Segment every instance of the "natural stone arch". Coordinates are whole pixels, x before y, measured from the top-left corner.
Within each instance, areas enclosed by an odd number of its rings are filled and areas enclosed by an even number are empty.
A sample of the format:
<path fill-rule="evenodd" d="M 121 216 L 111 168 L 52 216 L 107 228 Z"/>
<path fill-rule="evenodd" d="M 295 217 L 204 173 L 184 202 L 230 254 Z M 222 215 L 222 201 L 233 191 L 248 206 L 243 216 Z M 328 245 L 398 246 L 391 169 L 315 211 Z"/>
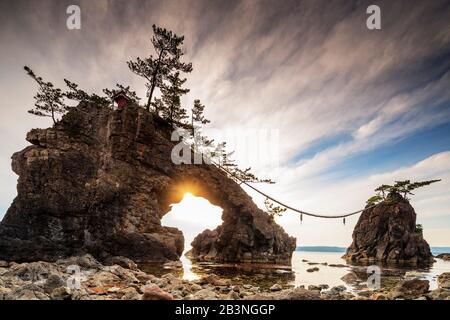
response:
<path fill-rule="evenodd" d="M 123 110 L 113 110 L 95 105 L 82 104 L 73 109 L 51 129 L 34 129 L 28 133 L 27 140 L 34 144 L 13 155 L 13 170 L 19 175 L 17 196 L 0 225 L 0 259 L 11 260 L 52 260 L 65 256 L 88 252 L 101 259 L 116 255 L 126 256 L 138 261 L 162 261 L 178 259 L 183 251 L 184 241 L 181 231 L 175 228 L 161 226 L 161 217 L 169 211 L 170 204 L 181 200 L 183 193 L 178 192 L 180 188 L 188 188 L 193 195 L 200 196 L 223 208 L 223 224 L 211 233 L 204 233 L 195 240 L 193 257 L 200 260 L 209 259 L 226 262 L 260 262 L 289 264 L 296 240 L 289 236 L 265 213 L 256 206 L 242 188 L 219 169 L 211 165 L 174 165 L 171 160 L 171 153 L 174 143 L 170 139 L 172 129 L 167 122 L 136 106 L 129 106 Z"/>

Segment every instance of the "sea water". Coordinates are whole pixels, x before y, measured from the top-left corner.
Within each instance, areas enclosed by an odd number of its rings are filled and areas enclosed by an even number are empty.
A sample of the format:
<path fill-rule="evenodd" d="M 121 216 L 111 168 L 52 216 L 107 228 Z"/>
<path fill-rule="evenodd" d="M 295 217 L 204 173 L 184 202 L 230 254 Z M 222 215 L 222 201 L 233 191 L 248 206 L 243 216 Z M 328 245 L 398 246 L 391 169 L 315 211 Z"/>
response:
<path fill-rule="evenodd" d="M 277 282 L 285 286 L 316 285 L 326 284 L 330 287 L 344 285 L 351 291 L 357 291 L 365 287 L 365 281 L 369 275 L 367 266 L 348 265 L 342 257 L 343 253 L 340 249 L 333 252 L 297 251 L 293 253 L 291 268 L 285 267 L 279 267 L 262 268 L 258 265 L 253 265 L 197 263 L 193 263 L 184 255 L 181 260 L 183 265 L 182 278 L 190 280 L 194 280 L 206 274 L 215 274 L 223 278 L 231 279 L 237 282 L 246 283 L 266 288 Z M 450 262 L 437 259 L 435 263 L 429 267 L 425 268 L 398 266 L 387 266 L 379 265 L 382 287 L 394 287 L 400 280 L 418 278 L 430 281 L 430 290 L 437 288 L 437 276 L 445 272 L 450 272 Z M 349 284 L 341 279 L 350 272 L 356 273 L 361 280 L 359 284 L 355 283 Z M 307 270 L 315 267 L 320 270 L 316 271 Z M 434 255 L 440 252 L 434 249 Z"/>

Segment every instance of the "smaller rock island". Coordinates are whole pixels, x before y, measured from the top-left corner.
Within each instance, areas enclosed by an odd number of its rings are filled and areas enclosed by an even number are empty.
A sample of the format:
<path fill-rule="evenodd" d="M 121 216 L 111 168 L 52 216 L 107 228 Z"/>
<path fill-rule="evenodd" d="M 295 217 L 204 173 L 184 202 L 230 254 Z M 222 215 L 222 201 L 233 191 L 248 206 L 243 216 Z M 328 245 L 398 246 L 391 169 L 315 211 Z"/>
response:
<path fill-rule="evenodd" d="M 416 228 L 416 214 L 414 209 L 408 200 L 398 193 L 390 193 L 384 201 L 374 206 L 368 206 L 361 215 L 356 225 L 352 235 L 353 241 L 343 258 L 351 262 L 368 263 L 378 262 L 419 265 L 433 263 L 433 257 L 428 244 L 424 238 L 421 231 Z"/>

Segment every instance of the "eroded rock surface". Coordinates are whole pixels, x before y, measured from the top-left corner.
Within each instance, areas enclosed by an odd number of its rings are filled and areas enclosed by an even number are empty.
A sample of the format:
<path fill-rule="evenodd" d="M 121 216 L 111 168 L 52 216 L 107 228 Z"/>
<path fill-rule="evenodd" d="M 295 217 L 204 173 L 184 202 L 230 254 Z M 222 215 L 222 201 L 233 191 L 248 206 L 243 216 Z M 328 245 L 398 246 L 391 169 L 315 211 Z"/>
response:
<path fill-rule="evenodd" d="M 0 259 L 11 261 L 55 260 L 61 257 L 90 253 L 102 260 L 115 256 L 127 257 L 139 262 L 177 260 L 184 249 L 184 239 L 181 230 L 161 226 L 161 217 L 170 210 L 170 204 L 180 202 L 185 192 L 208 199 L 211 203 L 223 208 L 223 223 L 204 241 L 194 241 L 194 257 L 198 260 L 206 259 L 223 262 L 254 262 L 289 263 L 295 246 L 295 239 L 289 236 L 261 210 L 257 208 L 250 198 L 239 186 L 216 167 L 209 165 L 174 165 L 171 160 L 171 153 L 175 142 L 170 141 L 172 130 L 167 123 L 141 108 L 131 106 L 120 112 L 93 105 L 81 104 L 63 117 L 54 127 L 46 129 L 33 129 L 27 135 L 27 139 L 32 145 L 12 156 L 12 168 L 19 177 L 17 186 L 18 194 L 0 225 Z"/>
<path fill-rule="evenodd" d="M 353 234 L 353 241 L 351 245 L 344 256 L 345 259 L 357 262 L 372 262 L 377 261 L 391 263 L 428 264 L 434 260 L 428 244 L 424 239 L 421 233 L 416 231 L 416 213 L 410 203 L 399 194 L 390 194 L 385 201 L 372 208 L 365 210 L 361 215 L 355 227 Z"/>

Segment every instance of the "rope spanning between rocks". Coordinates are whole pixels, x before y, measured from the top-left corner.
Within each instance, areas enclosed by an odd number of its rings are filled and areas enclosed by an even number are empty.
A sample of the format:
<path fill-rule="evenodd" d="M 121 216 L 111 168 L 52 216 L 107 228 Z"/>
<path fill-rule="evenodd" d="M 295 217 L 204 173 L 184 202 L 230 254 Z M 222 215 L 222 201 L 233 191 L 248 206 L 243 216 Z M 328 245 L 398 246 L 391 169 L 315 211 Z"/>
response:
<path fill-rule="evenodd" d="M 237 176 L 222 166 L 217 164 L 212 161 L 214 165 L 228 174 L 232 176 L 243 184 L 244 184 L 258 193 L 262 195 L 276 203 L 288 209 L 301 214 L 318 218 L 325 218 L 330 219 L 345 218 L 354 215 L 358 214 L 368 209 L 375 207 L 377 204 L 373 205 L 357 211 L 338 215 L 326 215 L 316 214 L 302 210 L 294 208 L 268 195 L 257 188 L 253 186 L 247 182 L 241 179 Z"/>

